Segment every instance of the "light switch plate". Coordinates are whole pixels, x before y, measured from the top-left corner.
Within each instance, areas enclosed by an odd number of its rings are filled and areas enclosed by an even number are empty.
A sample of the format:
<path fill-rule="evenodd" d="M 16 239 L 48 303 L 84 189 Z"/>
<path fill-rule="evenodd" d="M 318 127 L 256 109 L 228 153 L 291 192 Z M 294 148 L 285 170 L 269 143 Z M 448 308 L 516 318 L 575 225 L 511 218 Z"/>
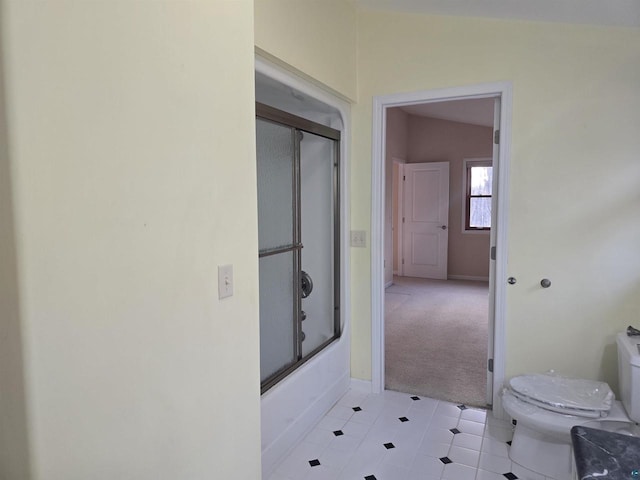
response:
<path fill-rule="evenodd" d="M 218 286 L 219 300 L 233 295 L 233 265 L 223 265 L 218 267 Z"/>
<path fill-rule="evenodd" d="M 366 232 L 364 231 L 351 231 L 350 234 L 350 242 L 352 247 L 366 247 Z"/>

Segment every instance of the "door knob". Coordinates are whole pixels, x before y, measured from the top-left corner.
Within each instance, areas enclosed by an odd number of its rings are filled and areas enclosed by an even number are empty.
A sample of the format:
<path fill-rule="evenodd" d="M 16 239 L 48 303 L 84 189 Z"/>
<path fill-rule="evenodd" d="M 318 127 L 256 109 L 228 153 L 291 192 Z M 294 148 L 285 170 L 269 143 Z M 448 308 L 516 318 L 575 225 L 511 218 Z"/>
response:
<path fill-rule="evenodd" d="M 439 227 L 443 230 L 446 230 L 447 228 L 447 226 L 445 225 L 443 225 Z"/>

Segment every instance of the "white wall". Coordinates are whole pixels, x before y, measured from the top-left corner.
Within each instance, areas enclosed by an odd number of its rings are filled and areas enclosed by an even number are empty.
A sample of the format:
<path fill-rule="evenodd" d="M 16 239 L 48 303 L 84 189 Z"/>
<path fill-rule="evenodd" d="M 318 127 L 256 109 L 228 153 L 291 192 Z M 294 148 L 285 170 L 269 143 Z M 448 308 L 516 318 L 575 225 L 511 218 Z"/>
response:
<path fill-rule="evenodd" d="M 358 17 L 358 71 L 360 102 L 354 109 L 354 154 L 352 168 L 352 217 L 370 232 L 372 96 L 498 81 L 513 82 L 513 126 L 510 189 L 508 274 L 517 277 L 518 283 L 507 288 L 506 375 L 553 368 L 566 374 L 606 380 L 616 386 L 615 333 L 637 320 L 640 303 L 640 216 L 638 191 L 640 138 L 636 132 L 640 117 L 640 31 L 635 29 L 595 27 L 513 21 L 430 16 L 361 11 Z M 371 379 L 370 289 L 353 289 L 352 376 Z M 370 249 L 352 252 L 353 284 L 366 283 L 370 277 Z M 553 282 L 550 289 L 541 289 L 538 282 L 547 276 Z"/>
<path fill-rule="evenodd" d="M 253 2 L 93 1 L 70 0 L 62 2 L 5 1 L 2 14 L 9 149 L 17 243 L 16 275 L 8 280 L 19 286 L 19 324 L 13 306 L 3 308 L 3 328 L 24 339 L 22 353 L 17 347 L 13 361 L 23 354 L 28 442 L 16 452 L 3 433 L 2 456 L 18 454 L 14 465 L 0 465 L 0 478 L 23 480 L 25 456 L 35 479 L 260 479 L 260 454 L 257 236 L 253 75 Z M 234 265 L 234 296 L 219 302 L 217 295 L 217 267 L 220 263 Z M 18 404 L 2 399 L 3 417 L 21 412 Z M 19 440 L 25 436 L 19 424 L 15 429 Z"/>

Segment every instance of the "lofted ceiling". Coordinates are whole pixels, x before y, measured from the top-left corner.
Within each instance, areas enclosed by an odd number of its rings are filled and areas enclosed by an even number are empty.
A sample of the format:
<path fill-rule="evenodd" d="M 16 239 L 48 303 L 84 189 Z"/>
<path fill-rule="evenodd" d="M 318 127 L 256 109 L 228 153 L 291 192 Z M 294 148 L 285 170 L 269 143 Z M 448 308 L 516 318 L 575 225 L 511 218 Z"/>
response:
<path fill-rule="evenodd" d="M 435 102 L 399 107 L 408 114 L 445 120 L 489 127 L 493 127 L 494 113 L 494 98 L 482 98 L 480 99 L 474 99 L 454 100 L 442 102 Z"/>
<path fill-rule="evenodd" d="M 640 27 L 640 0 L 355 0 L 356 4 L 364 8 L 401 11 L 428 14 L 494 18 L 595 25 L 610 26 Z"/>

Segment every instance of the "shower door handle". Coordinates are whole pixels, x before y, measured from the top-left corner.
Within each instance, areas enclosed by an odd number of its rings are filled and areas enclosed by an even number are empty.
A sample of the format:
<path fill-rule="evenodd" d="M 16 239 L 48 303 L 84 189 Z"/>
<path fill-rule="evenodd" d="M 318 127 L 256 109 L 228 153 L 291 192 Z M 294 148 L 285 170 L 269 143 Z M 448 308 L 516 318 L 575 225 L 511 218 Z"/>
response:
<path fill-rule="evenodd" d="M 311 293 L 313 289 L 313 283 L 311 277 L 305 271 L 301 271 L 300 277 L 301 285 L 301 292 L 302 298 L 307 298 Z"/>

